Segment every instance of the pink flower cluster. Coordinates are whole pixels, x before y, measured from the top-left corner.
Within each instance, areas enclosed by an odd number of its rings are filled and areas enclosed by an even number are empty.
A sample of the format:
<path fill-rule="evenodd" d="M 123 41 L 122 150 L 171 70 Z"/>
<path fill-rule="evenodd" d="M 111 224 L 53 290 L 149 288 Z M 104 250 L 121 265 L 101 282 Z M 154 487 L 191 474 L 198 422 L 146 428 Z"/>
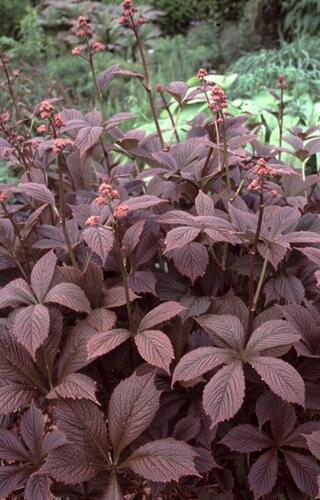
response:
<path fill-rule="evenodd" d="M 51 116 L 54 109 L 54 106 L 48 101 L 43 101 L 40 105 L 40 117 L 43 119 L 49 119 Z"/>
<path fill-rule="evenodd" d="M 288 85 L 285 79 L 285 76 L 281 74 L 278 78 L 278 82 L 277 87 L 281 89 L 282 90 L 284 90 L 288 88 Z"/>
<path fill-rule="evenodd" d="M 122 5 L 123 11 L 121 16 L 118 21 L 119 24 L 127 28 L 132 29 L 137 29 L 141 26 L 146 23 L 146 19 L 142 16 L 135 20 L 133 18 L 134 14 L 138 11 L 134 5 L 133 0 L 123 0 Z"/>
<path fill-rule="evenodd" d="M 86 221 L 86 225 L 89 226 L 96 226 L 102 219 L 102 217 L 97 215 L 93 215 L 95 216 L 90 216 Z"/>
<path fill-rule="evenodd" d="M 200 68 L 198 71 L 197 75 L 200 80 L 203 80 L 208 74 L 207 70 L 203 68 Z"/>
<path fill-rule="evenodd" d="M 128 215 L 129 209 L 129 208 L 127 205 L 123 205 L 121 206 L 117 206 L 114 211 L 113 214 L 114 219 L 121 220 L 119 219 L 123 219 Z"/>
<path fill-rule="evenodd" d="M 80 38 L 88 37 L 92 37 L 92 32 L 89 20 L 86 17 L 80 16 L 77 21 L 76 28 L 76 36 Z"/>
<path fill-rule="evenodd" d="M 103 181 L 100 186 L 99 185 L 98 191 L 100 195 L 97 199 L 96 197 L 96 203 L 99 205 L 105 204 L 107 200 L 111 201 L 120 199 L 119 191 L 115 189 L 113 189 L 111 185 L 105 180 L 103 180 Z"/>
<path fill-rule="evenodd" d="M 53 140 L 53 147 L 52 149 L 54 153 L 59 154 L 68 146 L 73 144 L 73 141 L 70 139 L 66 139 L 58 138 Z"/>
<path fill-rule="evenodd" d="M 257 179 L 252 180 L 248 187 L 248 189 L 253 191 L 260 192 L 261 192 L 263 182 L 264 182 L 265 177 L 269 176 L 270 177 L 274 177 L 276 174 L 276 172 L 272 167 L 268 166 L 264 158 L 260 158 L 258 161 L 256 166 L 253 172 L 258 176 Z M 277 192 L 274 190 L 271 191 L 271 196 L 273 197 L 277 196 Z"/>
<path fill-rule="evenodd" d="M 225 93 L 221 87 L 217 85 L 216 85 L 212 87 L 211 92 L 211 97 L 212 101 L 209 106 L 211 110 L 215 113 L 218 113 L 228 106 L 228 102 Z"/>

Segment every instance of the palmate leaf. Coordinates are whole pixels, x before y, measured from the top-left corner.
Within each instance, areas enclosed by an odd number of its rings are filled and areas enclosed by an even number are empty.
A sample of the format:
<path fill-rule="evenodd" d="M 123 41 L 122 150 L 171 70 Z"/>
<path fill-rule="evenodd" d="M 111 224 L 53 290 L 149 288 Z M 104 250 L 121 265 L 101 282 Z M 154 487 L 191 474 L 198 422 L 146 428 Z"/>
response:
<path fill-rule="evenodd" d="M 265 448 L 269 448 L 275 446 L 275 444 L 264 432 L 260 431 L 255 426 L 247 424 L 243 424 L 238 426 L 234 428 L 222 439 L 221 443 L 222 443 L 232 449 L 232 450 L 244 453 L 249 453 L 261 450 Z"/>
<path fill-rule="evenodd" d="M 57 262 L 57 258 L 52 250 L 41 258 L 35 265 L 32 270 L 31 275 L 31 286 L 36 296 L 38 301 L 41 303 L 45 296 L 50 286 L 54 273 Z"/>
<path fill-rule="evenodd" d="M 89 450 L 77 445 L 69 443 L 65 445 L 53 450 L 49 455 L 45 463 L 39 471 L 42 474 L 47 474 L 55 479 L 64 483 L 74 485 L 90 479 L 100 472 L 105 466 L 103 462 L 99 462 L 98 458 L 89 453 Z"/>
<path fill-rule="evenodd" d="M 272 391 L 286 401 L 299 404 L 304 407 L 305 401 L 305 388 L 303 379 L 295 369 L 285 361 L 273 357 L 265 356 L 261 356 L 249 361 L 251 365 L 257 372 Z"/>
<path fill-rule="evenodd" d="M 88 351 L 88 355 L 90 359 L 103 355 L 111 351 L 123 343 L 131 337 L 132 333 L 125 329 L 114 329 L 104 332 L 100 332 L 95 335 L 89 339 L 87 347 Z"/>
<path fill-rule="evenodd" d="M 36 299 L 31 288 L 25 280 L 19 278 L 10 282 L 4 287 L 0 291 L 0 309 L 11 306 L 16 303 L 21 304 L 32 304 L 36 303 Z"/>
<path fill-rule="evenodd" d="M 185 307 L 174 301 L 169 301 L 161 304 L 149 312 L 145 316 L 140 323 L 138 330 L 140 332 L 145 330 L 149 330 L 153 327 L 170 319 L 178 315 L 185 310 Z"/>
<path fill-rule="evenodd" d="M 135 335 L 134 340 L 140 355 L 150 364 L 159 368 L 162 368 L 170 374 L 170 364 L 174 357 L 174 351 L 170 340 L 163 332 L 156 330 L 145 330 Z"/>
<path fill-rule="evenodd" d="M 186 381 L 191 380 L 221 365 L 226 363 L 232 359 L 232 351 L 209 346 L 207 347 L 201 347 L 190 352 L 184 355 L 175 368 L 172 381 L 172 385 L 177 381 Z"/>
<path fill-rule="evenodd" d="M 81 399 L 83 400 L 70 400 L 60 401 L 54 413 L 59 430 L 64 434 L 69 441 L 77 445 L 92 448 L 104 459 L 108 462 L 108 436 L 104 416 L 92 401 Z"/>
<path fill-rule="evenodd" d="M 45 304 L 50 303 L 55 303 L 69 308 L 78 312 L 83 312 L 90 313 L 90 305 L 88 300 L 86 296 L 79 286 L 75 285 L 71 283 L 60 283 L 51 288 L 46 295 L 44 302 Z"/>
<path fill-rule="evenodd" d="M 195 205 L 197 212 L 198 216 L 214 216 L 215 214 L 214 203 L 211 197 L 206 194 L 202 191 L 199 191 L 199 192 L 195 200 Z"/>
<path fill-rule="evenodd" d="M 8 415 L 12 412 L 25 407 L 29 405 L 32 400 L 36 395 L 36 390 L 32 387 L 28 385 L 19 384 L 15 383 L 9 383 L 0 387 L 0 415 Z"/>
<path fill-rule="evenodd" d="M 287 345 L 289 346 L 299 341 L 301 337 L 298 332 L 294 327 L 294 326 L 287 321 L 279 320 L 271 320 L 263 323 L 253 332 L 246 346 L 246 351 L 250 351 L 263 353 L 263 351 Z"/>
<path fill-rule="evenodd" d="M 304 437 L 306 440 L 309 449 L 314 456 L 319 460 L 320 460 L 320 431 L 316 431 L 309 434 L 305 434 Z"/>
<path fill-rule="evenodd" d="M 245 382 L 242 363 L 238 362 L 233 362 L 224 367 L 215 374 L 205 388 L 203 394 L 203 405 L 206 413 L 211 417 L 212 425 L 213 426 L 220 422 L 231 419 L 239 410 L 243 403 L 245 392 Z"/>
<path fill-rule="evenodd" d="M 158 196 L 148 195 L 141 195 L 143 196 L 134 197 L 130 198 L 123 203 L 129 210 L 130 211 L 139 210 L 149 208 L 156 205 L 167 202 L 167 200 L 156 197 Z M 123 204 L 118 205 L 121 207 L 122 205 Z"/>
<path fill-rule="evenodd" d="M 40 202 L 49 204 L 55 206 L 55 200 L 53 192 L 47 188 L 44 184 L 33 182 L 25 182 L 18 185 L 19 190 L 26 194 L 32 198 Z"/>
<path fill-rule="evenodd" d="M 128 284 L 130 289 L 137 293 L 151 293 L 157 297 L 156 286 L 157 283 L 155 275 L 152 271 L 137 271 L 129 275 L 128 280 Z"/>
<path fill-rule="evenodd" d="M 270 449 L 261 455 L 255 462 L 251 468 L 248 477 L 250 489 L 253 490 L 257 499 L 271 492 L 276 483 L 278 470 L 277 451 L 274 449 Z"/>
<path fill-rule="evenodd" d="M 50 489 L 50 485 L 51 481 L 47 475 L 43 475 L 35 474 L 30 477 L 27 482 L 25 489 L 25 500 L 48 500 L 52 495 Z"/>
<path fill-rule="evenodd" d="M 153 481 L 168 482 L 174 480 L 179 480 L 181 476 L 192 475 L 199 476 L 194 463 L 196 453 L 191 446 L 186 443 L 170 438 L 161 439 L 145 444 L 132 453 L 126 460 L 125 465 L 144 478 Z"/>
<path fill-rule="evenodd" d="M 85 229 L 82 233 L 85 241 L 91 250 L 93 250 L 101 259 L 104 264 L 114 244 L 114 236 L 113 232 L 103 227 L 95 226 L 97 227 L 90 227 Z"/>
<path fill-rule="evenodd" d="M 34 386 L 38 378 L 36 370 L 31 357 L 25 348 L 11 335 L 3 331 L 0 335 L 0 372 L 1 378 L 5 379 L 5 380 L 19 383 L 27 385 L 33 384 Z"/>
<path fill-rule="evenodd" d="M 138 437 L 149 426 L 158 410 L 161 392 L 155 387 L 155 373 L 152 371 L 144 375 L 139 375 L 135 373 L 125 380 L 119 383 L 111 395 L 109 406 L 109 430 L 110 438 L 112 442 L 115 456 L 119 457 L 122 450 Z"/>
<path fill-rule="evenodd" d="M 177 422 L 173 431 L 172 436 L 175 439 L 187 442 L 188 441 L 195 438 L 200 430 L 200 426 L 201 422 L 199 418 L 189 416 L 184 418 L 183 418 Z"/>
<path fill-rule="evenodd" d="M 74 399 L 88 399 L 94 402 L 98 403 L 98 402 L 95 396 L 96 384 L 94 380 L 87 376 L 83 374 L 77 373 L 72 373 L 65 376 L 62 381 L 47 394 L 47 399 L 63 399 L 67 398 Z"/>
<path fill-rule="evenodd" d="M 110 476 L 108 485 L 106 489 L 103 493 L 101 499 L 102 500 L 124 500 L 116 475 L 113 471 Z"/>
<path fill-rule="evenodd" d="M 44 343 L 49 334 L 50 324 L 50 318 L 48 308 L 41 304 L 33 305 L 20 309 L 15 318 L 13 330 L 13 333 L 19 342 L 24 346 L 35 360 L 35 354 L 40 345 Z"/>
<path fill-rule="evenodd" d="M 81 154 L 85 153 L 88 150 L 96 144 L 100 137 L 103 131 L 103 127 L 99 126 L 89 126 L 81 127 L 77 134 L 75 142 L 75 146 L 79 148 Z"/>
<path fill-rule="evenodd" d="M 315 498 L 318 492 L 317 478 L 320 473 L 320 467 L 312 460 L 308 457 L 296 452 L 286 450 L 285 455 L 285 461 L 287 466 L 290 471 L 292 477 L 299 490 L 310 496 L 311 498 Z"/>
<path fill-rule="evenodd" d="M 12 492 L 19 489 L 23 487 L 27 479 L 30 475 L 30 468 L 26 467 L 22 467 L 18 465 L 14 466 L 6 466 L 2 465 L 0 468 L 0 497 L 5 499 L 9 497 Z"/>
<path fill-rule="evenodd" d="M 8 430 L 0 428 L 0 458 L 4 460 L 26 461 L 31 457 L 27 451 L 15 434 L 14 434 Z"/>
<path fill-rule="evenodd" d="M 202 228 L 192 227 L 179 227 L 173 229 L 168 232 L 166 238 L 165 242 L 166 246 L 166 252 L 176 249 L 180 249 L 184 247 L 195 240 L 200 233 Z"/>
<path fill-rule="evenodd" d="M 208 252 L 205 246 L 197 242 L 192 242 L 182 248 L 177 248 L 169 253 L 168 256 L 172 258 L 176 267 L 181 274 L 190 278 L 193 285 L 195 281 L 199 276 L 203 276 L 205 272 L 209 262 L 209 257 Z"/>
<path fill-rule="evenodd" d="M 35 461 L 40 461 L 42 456 L 42 442 L 44 431 L 44 419 L 41 410 L 37 408 L 33 401 L 28 411 L 23 414 L 21 418 L 20 425 L 20 430 L 22 438 L 27 447 L 30 451 L 35 459 Z"/>
<path fill-rule="evenodd" d="M 208 314 L 195 319 L 204 330 L 213 336 L 217 344 L 221 347 L 230 347 L 236 350 L 240 348 L 243 348 L 245 340 L 245 336 L 243 327 L 240 321 L 236 316 L 230 315 L 220 315 Z"/>

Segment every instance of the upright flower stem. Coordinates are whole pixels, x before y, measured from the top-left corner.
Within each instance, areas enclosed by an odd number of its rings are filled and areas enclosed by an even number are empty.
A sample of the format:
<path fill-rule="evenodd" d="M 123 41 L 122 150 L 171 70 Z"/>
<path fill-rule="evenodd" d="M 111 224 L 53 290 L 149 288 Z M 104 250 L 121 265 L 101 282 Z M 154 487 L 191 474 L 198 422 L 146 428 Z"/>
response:
<path fill-rule="evenodd" d="M 88 60 L 94 84 L 96 96 L 98 101 L 99 106 L 102 118 L 103 121 L 104 119 L 104 113 L 102 96 L 99 87 L 95 71 L 93 60 L 93 56 L 90 47 L 88 37 L 86 38 L 86 42 L 88 53 Z"/>
<path fill-rule="evenodd" d="M 283 147 L 282 146 L 283 127 L 284 109 L 284 92 L 283 88 L 281 88 L 280 93 L 279 113 L 279 148 Z M 279 151 L 279 160 L 281 160 L 281 151 Z"/>
<path fill-rule="evenodd" d="M 253 327 L 254 315 L 256 310 L 257 302 L 264 277 L 265 271 L 261 273 L 262 279 L 260 286 L 258 286 L 259 293 L 255 295 L 254 284 L 255 266 L 257 251 L 257 249 L 261 231 L 263 218 L 264 208 L 263 183 L 262 183 L 260 195 L 260 199 L 258 221 L 253 244 L 252 249 L 250 253 L 250 270 L 248 287 L 249 293 L 249 315 L 247 333 L 247 338 L 248 340 L 252 332 Z"/>
<path fill-rule="evenodd" d="M 225 172 L 226 176 L 227 184 L 228 188 L 231 189 L 231 183 L 229 166 L 228 161 L 228 152 L 226 134 L 225 119 L 222 111 L 221 110 L 222 123 L 223 143 L 223 168 Z"/>
<path fill-rule="evenodd" d="M 175 126 L 175 122 L 172 113 L 163 93 L 164 92 L 160 92 L 161 99 L 165 108 L 167 112 L 173 128 L 175 137 L 177 142 L 179 143 L 180 141 L 179 135 L 176 127 Z"/>
<path fill-rule="evenodd" d="M 58 154 L 58 173 L 59 195 L 59 210 L 58 214 L 63 233 L 69 256 L 73 266 L 77 269 L 79 269 L 79 267 L 73 250 L 68 231 L 66 224 L 65 215 L 64 195 L 63 182 L 63 169 L 65 165 L 65 160 L 63 154 Z"/>
<path fill-rule="evenodd" d="M 150 80 L 149 75 L 147 62 L 146 60 L 142 42 L 139 33 L 138 29 L 136 28 L 132 15 L 131 17 L 132 27 L 136 40 L 142 63 L 144 76 L 145 81 L 144 81 L 143 85 L 146 91 L 150 107 L 157 132 L 162 148 L 164 147 L 164 142 L 162 132 L 159 124 L 156 107 L 154 101 L 152 93 Z"/>
<path fill-rule="evenodd" d="M 15 111 L 16 115 L 17 122 L 20 118 L 20 113 L 16 98 L 13 89 L 12 82 L 11 82 L 7 66 L 7 62 L 6 59 L 3 54 L 0 53 L 0 58 L 4 72 L 6 80 L 8 92 L 9 92 Z"/>

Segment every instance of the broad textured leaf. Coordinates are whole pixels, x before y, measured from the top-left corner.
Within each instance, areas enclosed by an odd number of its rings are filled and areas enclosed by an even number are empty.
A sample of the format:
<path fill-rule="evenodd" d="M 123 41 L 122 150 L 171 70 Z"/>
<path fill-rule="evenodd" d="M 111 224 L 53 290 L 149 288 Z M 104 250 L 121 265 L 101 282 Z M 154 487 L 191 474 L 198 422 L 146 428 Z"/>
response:
<path fill-rule="evenodd" d="M 12 412 L 25 407 L 29 405 L 32 399 L 35 397 L 36 393 L 35 389 L 29 386 L 21 385 L 23 384 L 9 383 L 11 384 L 0 386 L 0 415 L 8 415 Z"/>
<path fill-rule="evenodd" d="M 130 289 L 137 293 L 151 293 L 157 297 L 156 288 L 157 283 L 155 274 L 151 271 L 137 271 L 128 276 L 128 284 Z"/>
<path fill-rule="evenodd" d="M 90 305 L 88 300 L 86 296 L 79 286 L 71 283 L 61 283 L 54 286 L 47 294 L 45 298 L 45 303 L 55 303 L 69 308 L 78 312 L 83 312 L 90 313 Z"/>
<path fill-rule="evenodd" d="M 30 477 L 27 482 L 25 490 L 25 500 L 49 500 L 52 495 L 50 488 L 50 481 L 48 476 L 36 474 Z"/>
<path fill-rule="evenodd" d="M 34 383 L 38 378 L 36 370 L 31 358 L 31 357 L 23 345 L 16 341 L 16 339 L 10 335 L 4 333 L 0 335 L 0 376 L 4 379 L 25 384 Z"/>
<path fill-rule="evenodd" d="M 174 357 L 174 351 L 170 340 L 163 332 L 156 330 L 145 330 L 135 335 L 134 340 L 140 355 L 151 365 L 161 368 L 170 373 L 170 364 Z"/>
<path fill-rule="evenodd" d="M 244 347 L 245 336 L 243 327 L 240 321 L 236 316 L 230 315 L 219 315 L 209 314 L 196 319 L 196 320 L 205 331 L 212 335 L 216 339 L 218 336 L 218 345 L 222 347 L 230 347 L 236 350 Z"/>
<path fill-rule="evenodd" d="M 131 332 L 125 329 L 114 329 L 104 332 L 98 333 L 89 339 L 87 348 L 89 358 L 93 358 L 107 353 L 111 351 L 120 345 L 124 342 L 131 337 Z"/>
<path fill-rule="evenodd" d="M 8 431 L 10 430 L 0 428 L 0 458 L 3 460 L 28 461 L 30 457 L 29 454 L 20 441 L 13 432 Z"/>
<path fill-rule="evenodd" d="M 246 347 L 247 350 L 257 352 L 261 352 L 265 350 L 287 345 L 292 345 L 300 340 L 300 336 L 296 329 L 287 321 L 277 320 L 271 320 L 264 323 L 256 329 L 255 329 L 250 338 Z"/>
<path fill-rule="evenodd" d="M 31 288 L 25 280 L 19 278 L 12 281 L 0 290 L 0 309 L 10 306 L 16 303 L 27 304 L 32 304 L 36 303 L 36 299 Z"/>
<path fill-rule="evenodd" d="M 44 431 L 44 419 L 41 410 L 37 408 L 33 401 L 29 409 L 29 410 L 22 415 L 20 423 L 20 430 L 22 438 L 27 447 L 35 458 L 37 460 L 41 460 L 42 452 L 42 442 Z"/>
<path fill-rule="evenodd" d="M 244 399 L 245 391 L 245 382 L 242 364 L 234 362 L 224 367 L 215 374 L 205 388 L 203 394 L 203 403 L 205 411 L 211 418 L 213 426 L 220 422 L 231 419 L 238 411 L 241 407 Z"/>
<path fill-rule="evenodd" d="M 111 308 L 118 307 L 122 306 L 126 304 L 126 299 L 125 288 L 122 286 L 116 286 L 107 290 L 104 294 L 103 301 L 103 305 L 106 307 Z M 139 296 L 135 294 L 132 290 L 129 290 L 129 297 L 130 301 L 132 301 L 139 297 Z"/>
<path fill-rule="evenodd" d="M 40 474 L 47 474 L 55 479 L 64 483 L 74 485 L 90 479 L 100 472 L 104 467 L 103 463 L 99 463 L 97 459 L 86 452 L 86 450 L 82 447 L 70 443 L 52 451 L 49 455 L 44 465 L 40 470 Z"/>
<path fill-rule="evenodd" d="M 75 146 L 79 148 L 81 154 L 83 154 L 97 143 L 103 131 L 103 127 L 99 126 L 85 126 L 78 131 L 75 142 Z"/>
<path fill-rule="evenodd" d="M 272 449 L 262 454 L 256 461 L 251 468 L 248 477 L 249 482 L 251 491 L 253 490 L 257 499 L 271 492 L 276 483 L 278 470 L 277 453 L 275 449 Z"/>
<path fill-rule="evenodd" d="M 309 434 L 305 434 L 304 437 L 306 439 L 308 447 L 312 454 L 319 460 L 320 460 L 320 431 L 316 431 Z"/>
<path fill-rule="evenodd" d="M 128 207 L 129 211 L 144 209 L 149 208 L 156 205 L 167 202 L 167 200 L 164 200 L 152 195 L 142 195 L 142 196 L 130 198 L 124 202 L 125 203 L 118 205 L 120 206 L 124 205 Z"/>
<path fill-rule="evenodd" d="M 39 302 L 41 303 L 47 292 L 50 286 L 54 273 L 57 261 L 57 257 L 55 255 L 53 251 L 50 251 L 39 260 L 35 265 L 32 270 L 31 275 L 31 285 L 36 296 Z"/>
<path fill-rule="evenodd" d="M 304 406 L 305 402 L 305 389 L 303 380 L 298 372 L 290 365 L 284 361 L 276 358 L 264 356 L 259 357 L 250 361 L 251 366 L 255 369 L 262 379 L 269 387 L 272 391 L 286 401 Z"/>
<path fill-rule="evenodd" d="M 198 377 L 222 364 L 226 363 L 232 359 L 232 351 L 231 351 L 209 346 L 207 347 L 202 347 L 193 350 L 182 357 L 174 370 L 172 382 L 173 384 L 177 381 L 187 381 Z"/>
<path fill-rule="evenodd" d="M 196 454 L 192 447 L 186 443 L 170 438 L 156 440 L 140 447 L 127 458 L 125 464 L 136 473 L 149 480 L 153 481 L 168 482 L 172 480 L 178 481 L 180 477 L 191 475 L 199 476 L 194 461 Z"/>
<path fill-rule="evenodd" d="M 248 424 L 244 424 L 238 426 L 234 428 L 223 438 L 221 442 L 226 445 L 233 450 L 244 453 L 249 453 L 262 450 L 262 449 L 267 448 L 273 447 L 274 445 L 273 441 L 263 432 L 254 426 Z"/>
<path fill-rule="evenodd" d="M 161 304 L 149 312 L 145 316 L 140 323 L 138 330 L 140 332 L 144 330 L 148 330 L 155 326 L 172 318 L 176 316 L 185 310 L 185 307 L 174 301 L 169 301 Z"/>
<path fill-rule="evenodd" d="M 209 257 L 208 252 L 205 246 L 197 242 L 192 242 L 182 248 L 177 248 L 170 253 L 169 257 L 173 257 L 172 258 L 177 269 L 182 275 L 189 277 L 193 284 L 198 277 L 204 275 L 208 265 L 209 261 Z"/>
<path fill-rule="evenodd" d="M 201 191 L 200 190 L 195 200 L 195 205 L 197 212 L 198 215 L 203 216 L 214 216 L 215 214 L 214 203 L 211 197 Z"/>
<path fill-rule="evenodd" d="M 101 455 L 108 462 L 108 436 L 104 416 L 92 401 L 84 400 L 72 400 L 60 401 L 54 413 L 59 428 L 71 443 L 95 449 L 97 453 Z"/>
<path fill-rule="evenodd" d="M 30 469 L 16 465 L 6 466 L 2 465 L 0 468 L 0 498 L 7 499 L 12 492 L 16 490 L 20 489 L 24 486 L 26 481 L 30 475 Z"/>
<path fill-rule="evenodd" d="M 138 244 L 145 225 L 145 220 L 142 220 L 137 222 L 133 225 L 126 231 L 123 240 L 123 245 L 125 249 L 125 250 L 129 255 L 135 249 Z"/>
<path fill-rule="evenodd" d="M 122 450 L 138 437 L 149 426 L 158 410 L 161 392 L 155 387 L 155 375 L 153 371 L 144 375 L 138 375 L 135 373 L 125 380 L 119 383 L 111 395 L 109 406 L 109 431 L 114 450 L 118 457 Z"/>
<path fill-rule="evenodd" d="M 278 301 L 283 298 L 286 302 L 286 303 L 301 304 L 305 294 L 305 290 L 300 280 L 295 276 L 280 276 L 274 279 L 268 281 L 265 285 L 263 291 L 266 297 L 266 304 L 274 300 Z"/>
<path fill-rule="evenodd" d="M 41 184 L 33 182 L 26 182 L 18 185 L 19 190 L 20 190 L 32 198 L 43 203 L 46 203 L 55 206 L 55 200 L 53 192 L 47 188 L 44 184 Z"/>
<path fill-rule="evenodd" d="M 108 486 L 102 495 L 101 500 L 124 500 L 120 487 L 118 483 L 117 477 L 115 472 L 112 472 L 109 478 Z"/>
<path fill-rule="evenodd" d="M 184 247 L 195 240 L 200 233 L 202 229 L 194 227 L 179 227 L 171 230 L 167 233 L 165 242 L 166 246 L 166 251 L 168 251 L 176 249 L 180 249 Z"/>
<path fill-rule="evenodd" d="M 50 318 L 48 309 L 43 304 L 37 304 L 39 305 L 25 307 L 18 312 L 15 318 L 13 332 L 18 341 L 23 345 L 35 360 L 35 354 L 40 345 L 45 341 L 49 334 L 50 324 Z"/>
<path fill-rule="evenodd" d="M 183 418 L 177 422 L 173 431 L 172 436 L 175 439 L 187 442 L 188 441 L 196 437 L 200 429 L 200 419 L 189 416 Z"/>
<path fill-rule="evenodd" d="M 92 379 L 87 376 L 83 374 L 77 373 L 66 375 L 62 381 L 47 394 L 47 399 L 62 399 L 66 398 L 77 399 L 88 399 L 94 402 L 98 403 L 95 395 L 96 387 L 96 383 Z"/>
<path fill-rule="evenodd" d="M 301 454 L 295 452 L 289 451 L 285 451 L 285 461 L 290 471 L 292 477 L 295 483 L 300 490 L 311 497 L 311 498 L 315 498 L 318 492 L 317 482 L 317 478 L 320 473 L 320 467 L 314 461 L 307 457 Z"/>
<path fill-rule="evenodd" d="M 94 227 L 86 228 L 82 233 L 85 241 L 91 250 L 93 250 L 101 259 L 104 264 L 112 248 L 114 243 L 114 236 L 113 232 L 103 227 Z"/>

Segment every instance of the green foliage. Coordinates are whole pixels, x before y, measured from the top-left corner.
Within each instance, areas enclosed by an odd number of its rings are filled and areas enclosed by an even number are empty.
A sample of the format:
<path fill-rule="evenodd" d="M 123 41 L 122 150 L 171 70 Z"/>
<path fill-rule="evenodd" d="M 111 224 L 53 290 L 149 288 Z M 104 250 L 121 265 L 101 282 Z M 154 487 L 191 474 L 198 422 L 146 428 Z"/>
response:
<path fill-rule="evenodd" d="M 238 19 L 241 14 L 242 8 L 246 1 L 241 2 L 240 8 L 238 0 L 151 0 L 153 5 L 157 8 L 165 12 L 165 16 L 159 20 L 161 27 L 165 33 L 170 34 L 185 33 L 192 22 L 201 20 L 211 18 L 212 22 L 219 22 L 226 19 Z"/>
<path fill-rule="evenodd" d="M 284 74 L 288 82 L 293 93 L 297 97 L 305 93 L 317 94 L 320 90 L 320 47 L 317 38 L 301 38 L 291 43 L 281 42 L 279 49 L 263 49 L 258 52 L 246 54 L 228 68 L 230 72 L 239 74 L 239 78 L 237 84 L 237 94 L 242 97 L 254 95 L 261 90 L 273 86 L 279 74 Z"/>
<path fill-rule="evenodd" d="M 17 35 L 18 28 L 20 22 L 24 16 L 30 3 L 29 0 L 0 0 L 0 13 L 1 17 L 0 32 L 0 36 L 13 36 Z"/>
<path fill-rule="evenodd" d="M 297 35 L 305 34 L 312 35 L 318 35 L 320 27 L 320 0 L 284 0 L 285 15 L 284 26 L 285 30 Z"/>

